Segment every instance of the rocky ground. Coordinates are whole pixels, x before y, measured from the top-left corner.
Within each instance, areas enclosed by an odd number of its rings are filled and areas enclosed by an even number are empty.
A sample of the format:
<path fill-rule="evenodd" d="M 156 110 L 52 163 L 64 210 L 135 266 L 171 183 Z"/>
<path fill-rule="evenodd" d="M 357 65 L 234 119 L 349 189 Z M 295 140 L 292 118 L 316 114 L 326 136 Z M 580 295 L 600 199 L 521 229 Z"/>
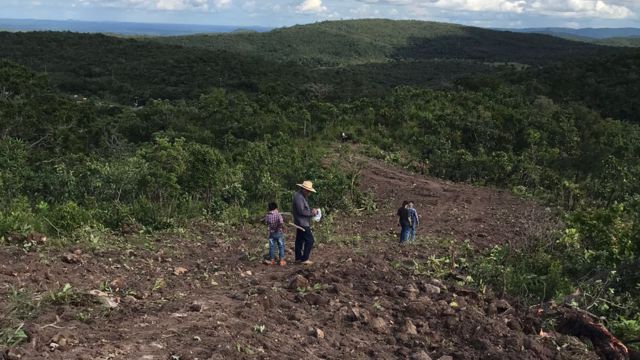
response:
<path fill-rule="evenodd" d="M 264 251 L 264 228 L 251 225 L 233 229 L 213 224 L 194 224 L 186 230 L 159 234 L 116 237 L 110 245 L 87 244 L 70 247 L 45 246 L 29 253 L 16 246 L 4 246 L 0 251 L 0 307 L 3 327 L 18 330 L 2 334 L 4 343 L 26 336 L 25 341 L 4 351 L 6 359 L 350 359 L 595 359 L 599 357 L 578 339 L 541 330 L 541 319 L 528 309 L 484 291 L 469 288 L 460 277 L 439 278 L 442 273 L 426 267 L 467 239 L 473 249 L 500 243 L 526 241 L 554 227 L 549 209 L 501 191 L 449 183 L 410 174 L 360 157 L 353 162 L 362 168 L 362 185 L 373 193 L 378 210 L 352 217 L 334 216 L 316 230 L 318 245 L 313 254 L 314 265 L 267 266 L 261 262 Z M 405 196 L 414 200 L 425 219 L 419 241 L 404 247 L 397 244 L 394 210 Z M 287 234 L 287 247 L 293 247 L 292 234 Z"/>

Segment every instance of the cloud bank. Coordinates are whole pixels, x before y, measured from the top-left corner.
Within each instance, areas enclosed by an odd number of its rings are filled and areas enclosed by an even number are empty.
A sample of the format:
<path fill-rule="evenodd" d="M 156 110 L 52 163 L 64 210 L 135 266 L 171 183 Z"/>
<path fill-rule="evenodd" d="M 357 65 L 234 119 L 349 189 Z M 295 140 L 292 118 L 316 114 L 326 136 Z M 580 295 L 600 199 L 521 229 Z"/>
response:
<path fill-rule="evenodd" d="M 624 19 L 638 17 L 632 9 L 633 4 L 638 7 L 639 3 L 632 0 L 356 0 L 363 3 L 407 7 L 418 12 L 423 12 L 427 9 L 454 11 L 479 12 L 509 13 L 550 16 L 566 18 L 583 18 L 587 17 L 609 19 Z"/>

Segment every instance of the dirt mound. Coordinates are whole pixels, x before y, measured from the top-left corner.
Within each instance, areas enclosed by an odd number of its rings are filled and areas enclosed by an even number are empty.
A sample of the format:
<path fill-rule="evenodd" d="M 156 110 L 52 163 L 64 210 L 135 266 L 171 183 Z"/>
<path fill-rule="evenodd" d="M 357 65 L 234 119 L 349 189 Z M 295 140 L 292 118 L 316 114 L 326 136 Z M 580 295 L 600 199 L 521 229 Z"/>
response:
<path fill-rule="evenodd" d="M 45 255 L 6 248 L 1 251 L 2 313 L 9 314 L 29 301 L 35 309 L 23 324 L 29 341 L 10 350 L 8 359 L 150 359 L 315 358 L 436 359 L 449 355 L 456 359 L 554 359 L 595 358 L 582 343 L 568 338 L 545 338 L 537 335 L 539 330 L 526 312 L 489 294 L 480 294 L 453 283 L 416 275 L 401 265 L 427 255 L 420 247 L 403 247 L 385 242 L 367 244 L 357 249 L 330 245 L 320 246 L 314 255 L 317 265 L 265 266 L 257 259 L 249 260 L 240 240 L 225 242 L 213 231 L 206 231 L 206 240 L 196 240 L 203 235 L 192 234 L 182 238 L 169 236 L 128 251 L 76 251 L 77 261 L 66 262 L 68 251 L 50 251 Z M 22 303 L 16 299 L 15 291 L 23 294 Z M 67 296 L 60 295 L 68 282 Z"/>

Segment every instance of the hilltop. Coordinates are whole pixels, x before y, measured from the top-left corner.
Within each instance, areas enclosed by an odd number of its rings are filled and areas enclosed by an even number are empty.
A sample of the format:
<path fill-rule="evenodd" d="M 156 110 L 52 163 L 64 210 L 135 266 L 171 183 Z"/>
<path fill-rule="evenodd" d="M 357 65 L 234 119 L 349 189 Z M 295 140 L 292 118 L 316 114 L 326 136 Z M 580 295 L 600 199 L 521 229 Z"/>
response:
<path fill-rule="evenodd" d="M 258 54 L 272 60 L 294 62 L 309 65 L 330 66 L 406 60 L 445 58 L 472 59 L 480 61 L 514 61 L 526 63 L 538 63 L 610 52 L 614 50 L 545 35 L 518 33 L 443 23 L 420 21 L 403 21 L 379 19 L 328 21 L 312 24 L 276 29 L 268 32 L 248 34 L 214 34 L 156 38 L 158 42 L 194 47 L 217 49 L 246 54 Z"/>

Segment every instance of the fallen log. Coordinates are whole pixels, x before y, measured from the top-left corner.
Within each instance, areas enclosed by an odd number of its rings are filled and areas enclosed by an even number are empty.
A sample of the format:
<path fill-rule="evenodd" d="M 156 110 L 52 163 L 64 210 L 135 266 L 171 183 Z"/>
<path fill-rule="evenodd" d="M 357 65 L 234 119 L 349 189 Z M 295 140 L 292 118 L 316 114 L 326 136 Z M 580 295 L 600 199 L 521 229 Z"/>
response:
<path fill-rule="evenodd" d="M 611 360 L 628 360 L 632 357 L 629 349 L 618 339 L 602 324 L 597 322 L 590 314 L 575 308 L 560 307 L 555 309 L 556 325 L 556 331 L 563 334 L 589 339 L 593 345 L 595 351 L 602 359 Z"/>

